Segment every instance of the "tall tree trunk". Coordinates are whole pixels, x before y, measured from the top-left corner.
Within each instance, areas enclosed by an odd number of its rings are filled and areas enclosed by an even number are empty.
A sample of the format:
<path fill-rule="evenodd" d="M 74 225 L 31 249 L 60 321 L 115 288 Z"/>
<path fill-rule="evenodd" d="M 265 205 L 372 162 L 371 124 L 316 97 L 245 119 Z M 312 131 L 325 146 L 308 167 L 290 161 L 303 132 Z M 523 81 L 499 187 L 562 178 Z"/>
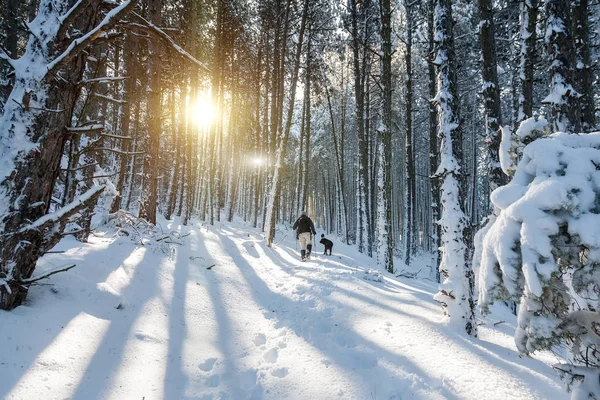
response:
<path fill-rule="evenodd" d="M 394 240 L 392 222 L 392 191 L 391 168 L 392 122 L 392 78 L 391 65 L 392 57 L 391 20 L 392 12 L 390 0 L 382 0 L 381 7 L 381 49 L 382 53 L 381 60 L 382 70 L 381 74 L 382 98 L 382 126 L 379 132 L 380 142 L 378 184 L 378 263 L 390 273 L 394 273 L 393 256 Z"/>
<path fill-rule="evenodd" d="M 306 166 L 303 161 L 304 153 L 306 130 L 307 106 L 308 97 L 307 92 L 309 85 L 308 81 L 305 81 L 304 88 L 304 95 L 301 120 L 299 149 L 298 154 L 298 163 L 296 197 L 296 207 L 295 211 L 298 215 L 302 210 L 302 203 L 304 200 L 304 169 Z"/>
<path fill-rule="evenodd" d="M 135 100 L 136 82 L 137 78 L 136 69 L 136 57 L 135 52 L 137 45 L 134 33 L 129 32 L 125 37 L 123 54 L 124 60 L 124 73 L 125 77 L 123 99 L 125 101 L 121 106 L 121 116 L 118 128 L 118 135 L 129 138 L 132 106 Z M 125 187 L 126 175 L 130 158 L 124 154 L 120 154 L 120 160 L 119 173 L 116 187 L 117 195 L 113 198 L 113 202 L 111 206 L 111 214 L 117 211 L 121 208 L 121 204 L 123 197 L 123 192 Z M 124 152 L 129 152 L 131 148 L 131 140 L 121 139 L 121 150 Z"/>
<path fill-rule="evenodd" d="M 305 126 L 304 160 L 303 164 L 302 193 L 301 210 L 307 210 L 308 204 L 310 163 L 311 151 L 311 115 L 312 117 L 311 108 L 311 78 L 310 53 L 307 54 L 307 67 L 306 74 L 307 78 L 305 84 L 306 107 Z"/>
<path fill-rule="evenodd" d="M 500 94 L 497 71 L 494 14 L 492 0 L 479 0 L 479 36 L 482 55 L 482 65 L 483 95 L 485 104 L 486 118 L 486 142 L 488 157 L 488 172 L 490 183 L 490 189 L 493 190 L 508 183 L 507 177 L 502 170 L 500 164 L 499 153 L 501 138 L 500 129 L 502 125 Z"/>
<path fill-rule="evenodd" d="M 438 223 L 440 216 L 439 178 L 435 174 L 439 161 L 438 134 L 437 135 L 438 125 L 437 120 L 438 118 L 436 105 L 433 100 L 436 95 L 436 73 L 433 61 L 435 57 L 434 38 L 434 20 L 435 0 L 429 0 L 428 3 L 428 51 L 430 58 L 428 66 L 429 111 L 429 165 L 431 202 L 432 233 L 435 251 L 437 255 L 436 264 L 436 280 L 439 284 L 441 280 L 439 267 L 441 262 L 441 230 Z"/>
<path fill-rule="evenodd" d="M 583 132 L 589 132 L 595 129 L 595 111 L 593 75 L 590 54 L 589 23 L 588 12 L 589 0 L 575 0 L 571 2 L 572 18 L 572 29 L 575 48 L 576 62 L 574 78 L 574 84 L 575 88 L 580 95 L 579 102 L 581 113 L 582 128 Z"/>
<path fill-rule="evenodd" d="M 359 26 L 366 30 L 366 17 L 364 8 L 361 8 L 361 13 L 359 16 L 358 4 L 358 0 L 350 0 L 352 46 L 355 99 L 355 125 L 357 130 L 358 146 L 358 164 L 357 201 L 357 232 L 356 232 L 358 248 L 359 252 L 365 253 L 370 256 L 372 254 L 371 243 L 371 220 L 369 194 L 369 145 L 368 138 L 365 131 L 365 74 L 363 73 L 365 68 L 364 61 L 365 57 L 361 53 L 362 46 L 361 43 L 361 32 Z M 363 60 L 363 65 L 361 69 L 361 60 Z M 358 19 L 362 16 L 362 20 Z"/>
<path fill-rule="evenodd" d="M 571 23 L 569 0 L 546 0 L 546 46 L 549 59 L 548 77 L 550 81 L 550 93 L 543 102 L 550 105 L 552 118 L 551 123 L 554 131 L 569 132 L 573 133 L 581 130 L 580 110 L 578 108 L 578 99 L 579 95 L 573 86 L 574 59 L 575 60 L 572 42 Z"/>
<path fill-rule="evenodd" d="M 342 150 L 343 148 L 343 138 L 338 142 L 335 120 L 330 94 L 326 83 L 324 83 L 327 102 L 330 118 L 332 137 L 334 148 L 336 162 L 335 166 L 337 170 L 337 181 L 339 189 L 339 197 L 343 214 L 343 222 L 345 227 L 344 234 L 345 242 L 348 243 L 349 239 L 347 225 L 348 227 L 348 211 L 345 197 L 344 172 L 344 162 Z"/>
<path fill-rule="evenodd" d="M 406 67 L 406 97 L 405 104 L 406 140 L 405 144 L 406 148 L 406 193 L 404 225 L 404 233 L 403 237 L 405 253 L 404 260 L 407 265 L 411 262 L 411 255 L 415 245 L 415 239 L 417 226 L 416 221 L 416 176 L 414 150 L 413 127 L 413 83 L 412 60 L 412 50 L 414 23 L 414 14 L 413 7 L 410 0 L 404 0 L 407 24 L 406 43 L 405 61 Z"/>
<path fill-rule="evenodd" d="M 461 171 L 465 170 L 462 147 L 462 131 L 460 120 L 454 45 L 452 7 L 452 0 L 437 0 L 434 15 L 436 54 L 435 62 L 438 68 L 438 91 L 435 99 L 438 105 L 439 121 L 438 129 L 440 140 L 440 165 L 436 173 L 441 179 L 441 196 L 442 212 L 440 221 L 442 232 L 442 258 L 439 270 L 445 278 L 434 298 L 441 303 L 447 320 L 461 327 L 470 335 L 476 336 L 477 328 L 474 313 L 473 291 L 474 283 L 473 272 L 470 265 L 466 241 L 467 233 L 466 218 L 464 212 L 465 178 Z"/>
<path fill-rule="evenodd" d="M 294 61 L 295 62 L 290 87 L 290 98 L 286 123 L 279 145 L 271 187 L 271 193 L 269 197 L 269 203 L 267 207 L 267 214 L 264 227 L 268 228 L 267 241 L 268 246 L 272 246 L 275 235 L 275 231 L 276 215 L 281 188 L 281 180 L 280 176 L 284 165 L 287 148 L 287 144 L 291 127 L 294 107 L 295 103 L 296 88 L 299 74 L 301 56 L 305 31 L 308 17 L 308 13 L 310 0 L 304 0 L 303 12 Z"/>
<path fill-rule="evenodd" d="M 149 41 L 149 50 L 150 54 L 149 61 L 149 68 L 150 82 L 148 98 L 148 135 L 146 143 L 146 153 L 144 157 L 144 175 L 140 208 L 139 213 L 139 217 L 145 219 L 152 224 L 156 224 L 156 214 L 158 195 L 158 185 L 160 161 L 160 140 L 162 132 L 161 83 L 161 47 L 159 41 Z M 161 26 L 161 16 L 162 0 L 148 0 L 148 13 L 150 22 L 156 26 Z"/>
<path fill-rule="evenodd" d="M 521 122 L 533 116 L 533 90 L 534 76 L 535 54 L 535 46 L 537 38 L 536 30 L 537 14 L 537 0 L 520 0 L 520 56 L 519 75 L 521 90 L 521 94 L 519 98 L 517 118 L 515 130 Z"/>

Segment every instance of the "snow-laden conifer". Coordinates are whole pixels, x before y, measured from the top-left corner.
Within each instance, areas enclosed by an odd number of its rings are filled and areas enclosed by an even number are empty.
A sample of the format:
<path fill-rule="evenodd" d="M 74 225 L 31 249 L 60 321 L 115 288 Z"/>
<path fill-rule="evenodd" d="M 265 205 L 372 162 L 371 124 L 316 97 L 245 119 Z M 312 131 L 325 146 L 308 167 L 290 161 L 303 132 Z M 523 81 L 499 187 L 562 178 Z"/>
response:
<path fill-rule="evenodd" d="M 597 352 L 600 345 L 600 317 L 597 312 L 600 282 L 600 164 L 600 133 L 585 135 L 572 135 L 558 133 L 546 138 L 538 139 L 526 147 L 511 183 L 494 191 L 491 199 L 500 212 L 498 217 L 484 237 L 479 280 L 480 286 L 479 298 L 483 313 L 488 313 L 490 304 L 497 300 L 521 300 L 515 337 L 516 345 L 521 353 L 529 354 L 537 350 L 552 349 L 560 345 L 570 345 L 569 363 L 554 366 L 566 377 L 569 385 L 586 381 L 574 394 L 586 390 L 586 395 L 600 390 L 598 379 L 600 360 Z M 586 367 L 584 375 L 581 367 Z"/>

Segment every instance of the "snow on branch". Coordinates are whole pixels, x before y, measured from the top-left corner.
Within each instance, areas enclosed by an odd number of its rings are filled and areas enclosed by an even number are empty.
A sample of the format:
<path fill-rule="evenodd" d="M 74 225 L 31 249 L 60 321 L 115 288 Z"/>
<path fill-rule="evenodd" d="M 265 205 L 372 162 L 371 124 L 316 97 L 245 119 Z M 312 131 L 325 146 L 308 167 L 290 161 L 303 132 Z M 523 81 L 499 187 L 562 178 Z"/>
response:
<path fill-rule="evenodd" d="M 77 83 L 78 86 L 91 83 L 109 83 L 122 81 L 128 78 L 126 77 L 120 76 L 118 77 L 103 77 L 87 79 L 82 80 Z"/>
<path fill-rule="evenodd" d="M 30 230 L 40 230 L 60 222 L 79 212 L 81 209 L 87 207 L 92 202 L 96 200 L 105 189 L 105 185 L 102 185 L 93 187 L 69 204 L 54 212 L 45 215 L 28 225 L 27 225 L 20 230 L 22 232 Z"/>
<path fill-rule="evenodd" d="M 97 93 L 93 93 L 94 97 L 96 97 L 104 100 L 110 102 L 118 104 L 125 104 L 126 102 L 126 101 L 113 98 L 113 97 L 108 96 Z"/>
<path fill-rule="evenodd" d="M 98 148 L 88 147 L 80 152 L 80 153 L 84 153 L 90 151 L 107 151 L 122 155 L 141 155 L 146 153 L 142 151 L 140 152 L 126 152 L 119 150 L 111 148 L 104 147 Z"/>
<path fill-rule="evenodd" d="M 155 35 L 162 40 L 168 45 L 181 55 L 185 57 L 197 65 L 203 70 L 208 73 L 211 73 L 210 69 L 197 59 L 185 50 L 178 45 L 171 37 L 160 28 L 156 26 L 135 12 L 131 12 L 130 14 L 141 23 L 128 23 L 127 25 L 131 27 L 139 29 L 151 34 Z"/>
<path fill-rule="evenodd" d="M 77 127 L 67 127 L 66 129 L 68 133 L 75 134 L 88 133 L 101 131 L 104 129 L 104 125 L 100 124 L 93 124 L 93 125 Z"/>
<path fill-rule="evenodd" d="M 71 172 L 76 171 L 90 167 L 92 167 L 98 165 L 98 163 L 91 163 L 89 164 L 85 164 L 87 165 L 80 166 L 76 168 L 68 169 L 60 169 L 63 171 L 67 171 Z"/>
<path fill-rule="evenodd" d="M 131 137 L 117 135 L 104 133 L 100 133 L 99 135 L 103 137 L 115 139 L 128 140 L 133 140 L 133 138 Z"/>
<path fill-rule="evenodd" d="M 58 18 L 63 28 L 69 26 L 72 21 L 81 13 L 87 4 L 84 0 L 79 0 L 63 15 Z"/>
<path fill-rule="evenodd" d="M 73 40 L 66 50 L 46 66 L 47 70 L 46 76 L 46 80 L 51 80 L 64 63 L 70 60 L 78 54 L 92 42 L 104 34 L 106 30 L 118 23 L 121 16 L 130 10 L 134 6 L 134 2 L 131 0 L 127 0 L 108 12 L 105 17 L 95 28 L 80 38 Z"/>

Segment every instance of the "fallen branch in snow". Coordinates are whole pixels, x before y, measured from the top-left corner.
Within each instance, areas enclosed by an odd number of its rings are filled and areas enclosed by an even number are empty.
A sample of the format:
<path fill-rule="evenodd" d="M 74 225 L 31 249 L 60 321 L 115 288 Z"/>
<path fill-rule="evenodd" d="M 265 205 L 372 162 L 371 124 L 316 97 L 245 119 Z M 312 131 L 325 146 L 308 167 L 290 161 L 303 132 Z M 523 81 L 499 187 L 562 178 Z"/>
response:
<path fill-rule="evenodd" d="M 493 324 L 495 326 L 499 325 L 500 324 L 507 322 L 503 320 L 502 320 L 500 321 L 499 321 Z"/>
<path fill-rule="evenodd" d="M 23 279 L 18 282 L 24 285 L 30 285 L 40 280 L 50 277 L 50 276 L 60 272 L 64 272 L 69 270 L 75 267 L 76 265 L 77 264 L 74 264 L 63 267 L 58 267 L 45 272 L 37 276 L 26 279 Z"/>
<path fill-rule="evenodd" d="M 173 254 L 176 248 L 168 245 L 173 244 L 184 246 L 183 237 L 178 231 L 165 232 L 160 225 L 154 225 L 141 218 L 139 218 L 128 212 L 123 210 L 118 211 L 108 215 L 103 223 L 108 227 L 115 228 L 114 236 L 128 236 L 135 244 L 144 246 L 148 245 L 150 246 L 154 245 L 153 251 L 161 251 L 166 254 Z"/>
<path fill-rule="evenodd" d="M 412 279 L 415 279 L 421 271 L 423 269 L 418 269 L 420 270 L 414 273 L 406 272 L 404 271 L 406 270 L 402 270 L 396 277 L 404 277 Z"/>

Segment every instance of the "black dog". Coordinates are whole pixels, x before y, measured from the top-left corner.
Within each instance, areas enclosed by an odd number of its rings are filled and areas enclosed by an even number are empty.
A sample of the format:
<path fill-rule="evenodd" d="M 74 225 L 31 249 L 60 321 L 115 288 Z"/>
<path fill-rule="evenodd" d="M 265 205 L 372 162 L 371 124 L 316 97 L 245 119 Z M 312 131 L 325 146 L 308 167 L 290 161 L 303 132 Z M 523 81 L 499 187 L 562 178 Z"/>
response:
<path fill-rule="evenodd" d="M 333 242 L 325 238 L 324 239 L 324 234 L 322 234 L 321 237 L 320 243 L 324 245 L 325 250 L 324 251 L 324 255 L 327 255 L 327 251 L 329 251 L 329 253 L 330 257 L 332 253 Z"/>

